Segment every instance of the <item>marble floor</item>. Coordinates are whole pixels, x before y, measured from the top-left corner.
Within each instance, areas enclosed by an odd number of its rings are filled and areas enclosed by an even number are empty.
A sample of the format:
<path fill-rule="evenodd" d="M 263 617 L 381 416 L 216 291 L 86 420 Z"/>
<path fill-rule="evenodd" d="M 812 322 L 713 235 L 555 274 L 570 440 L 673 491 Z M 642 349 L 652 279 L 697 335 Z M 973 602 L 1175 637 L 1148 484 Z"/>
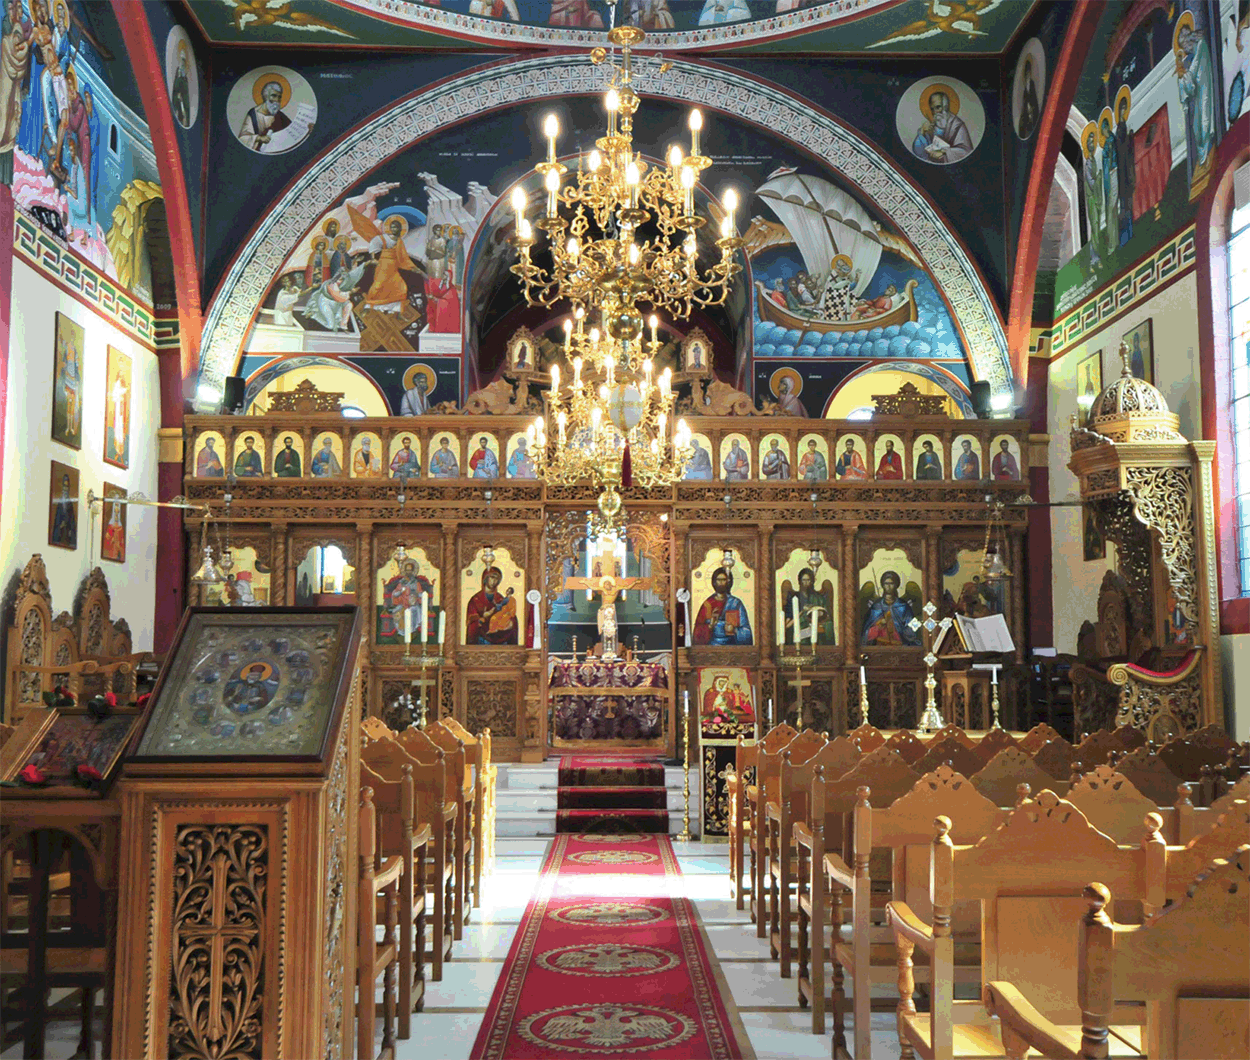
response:
<path fill-rule="evenodd" d="M 537 877 L 549 841 L 541 839 L 498 839 L 495 873 L 483 886 L 483 908 L 466 929 L 441 983 L 427 983 L 426 1010 L 414 1019 L 412 1040 L 397 1043 L 397 1060 L 467 1060 L 485 1010 Z M 686 896 L 693 899 L 759 1060 L 825 1060 L 830 1056 L 831 1034 L 812 1035 L 809 1014 L 797 1009 L 795 980 L 782 980 L 768 957 L 767 942 L 757 939 L 747 913 L 736 910 L 728 887 L 728 849 L 725 844 L 673 843 L 684 876 Z M 893 1014 L 884 1012 L 873 1015 L 873 1050 L 879 1058 L 899 1055 Z"/>
<path fill-rule="evenodd" d="M 549 841 L 544 839 L 498 839 L 494 874 L 483 880 L 483 905 L 474 915 L 445 970 L 442 983 L 427 982 L 426 1010 L 414 1017 L 412 1039 L 397 1042 L 397 1060 L 466 1060 L 515 933 L 533 890 Z M 810 1031 L 810 1016 L 795 1006 L 795 980 L 782 980 L 769 958 L 766 941 L 758 939 L 746 913 L 736 910 L 728 892 L 728 848 L 723 844 L 673 843 L 682 868 L 686 895 L 695 902 L 758 1060 L 824 1060 L 830 1055 L 831 1035 L 815 1036 Z M 872 1044 L 876 1057 L 894 1057 L 899 1054 L 892 1013 L 873 1014 Z M 50 1027 L 47 1044 L 47 1060 L 63 1060 L 75 1051 L 78 1025 L 66 1021 Z M 0 1054 L 0 1060 L 21 1057 L 20 1042 Z"/>

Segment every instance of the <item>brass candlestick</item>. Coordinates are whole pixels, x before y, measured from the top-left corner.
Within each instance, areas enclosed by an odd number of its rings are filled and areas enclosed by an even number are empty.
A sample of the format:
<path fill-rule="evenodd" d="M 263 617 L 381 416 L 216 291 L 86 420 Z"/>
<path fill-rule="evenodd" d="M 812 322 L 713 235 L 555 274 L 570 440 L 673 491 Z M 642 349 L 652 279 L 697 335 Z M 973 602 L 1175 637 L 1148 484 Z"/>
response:
<path fill-rule="evenodd" d="M 992 728 L 1002 729 L 999 718 L 1000 703 L 999 698 L 998 672 L 1001 667 L 996 664 L 991 666 L 992 676 L 992 696 L 991 700 L 992 716 Z"/>

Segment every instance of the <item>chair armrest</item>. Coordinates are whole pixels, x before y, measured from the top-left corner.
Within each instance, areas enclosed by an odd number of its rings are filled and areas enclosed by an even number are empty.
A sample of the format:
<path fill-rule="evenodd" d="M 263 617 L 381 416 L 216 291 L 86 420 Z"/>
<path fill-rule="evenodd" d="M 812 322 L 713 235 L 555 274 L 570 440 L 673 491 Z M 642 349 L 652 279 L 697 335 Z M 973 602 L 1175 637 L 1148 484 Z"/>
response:
<path fill-rule="evenodd" d="M 854 886 L 855 874 L 840 856 L 834 853 L 826 853 L 824 860 L 824 870 L 827 876 L 835 880 L 843 886 L 849 889 Z"/>
<path fill-rule="evenodd" d="M 798 821 L 794 822 L 792 834 L 795 844 L 809 850 L 813 849 L 814 838 L 810 829 L 806 822 Z"/>
<path fill-rule="evenodd" d="M 759 790 L 757 785 L 748 785 L 746 789 L 746 796 L 749 802 L 756 803 L 758 800 Z"/>
<path fill-rule="evenodd" d="M 931 952 L 933 945 L 933 935 L 932 928 L 918 917 L 905 902 L 891 901 L 886 904 L 887 922 L 896 936 L 903 936 L 926 952 Z"/>
<path fill-rule="evenodd" d="M 780 821 L 781 811 L 779 803 L 770 801 L 766 804 L 765 813 L 767 819 Z"/>
<path fill-rule="evenodd" d="M 397 882 L 403 874 L 405 864 L 403 859 L 396 855 L 388 859 L 380 870 L 374 873 L 374 885 L 376 890 L 381 890 Z"/>
<path fill-rule="evenodd" d="M 1017 989 L 1008 982 L 998 981 L 984 984 L 983 1001 L 989 1014 L 1000 1018 L 1005 1046 L 1012 1037 L 1044 1056 L 1056 1060 L 1078 1060 L 1080 1054 L 1060 1039 L 1058 1027 L 1039 1013 Z"/>
<path fill-rule="evenodd" d="M 424 824 L 414 830 L 412 836 L 412 843 L 413 847 L 422 846 L 428 844 L 432 839 L 432 830 L 430 824 Z"/>

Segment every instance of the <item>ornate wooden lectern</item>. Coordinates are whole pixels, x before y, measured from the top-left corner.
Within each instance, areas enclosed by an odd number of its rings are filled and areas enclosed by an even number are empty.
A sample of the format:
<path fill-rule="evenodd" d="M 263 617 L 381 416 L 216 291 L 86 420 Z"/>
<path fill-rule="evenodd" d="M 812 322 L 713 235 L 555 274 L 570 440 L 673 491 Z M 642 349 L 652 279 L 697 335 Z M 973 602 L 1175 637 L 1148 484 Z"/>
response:
<path fill-rule="evenodd" d="M 360 693 L 357 655 L 361 633 L 356 607 L 326 609 L 276 608 L 192 608 L 185 614 L 142 730 L 136 733 L 116 792 L 122 808 L 116 999 L 112 1055 L 128 1057 L 219 1056 L 298 1059 L 350 1057 L 355 964 L 354 923 Z"/>

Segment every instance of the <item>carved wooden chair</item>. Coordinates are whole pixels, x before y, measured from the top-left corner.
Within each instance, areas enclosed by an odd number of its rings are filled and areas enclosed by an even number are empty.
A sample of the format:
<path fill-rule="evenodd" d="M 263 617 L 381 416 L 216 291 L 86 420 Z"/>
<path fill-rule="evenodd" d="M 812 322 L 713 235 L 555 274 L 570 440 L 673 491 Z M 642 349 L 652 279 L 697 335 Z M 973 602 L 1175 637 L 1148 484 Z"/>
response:
<path fill-rule="evenodd" d="M 357 997 L 356 1012 L 358 1060 L 372 1059 L 377 1013 L 376 988 L 379 977 L 383 984 L 381 1048 L 376 1055 L 377 1060 L 395 1060 L 396 978 L 399 950 L 396 934 L 405 863 L 401 856 L 390 857 L 383 863 L 377 851 L 376 816 L 372 789 L 366 786 L 362 791 L 359 825 L 359 860 L 357 915 Z M 382 940 L 376 938 L 379 921 L 384 930 Z M 383 909 L 381 921 L 378 915 L 379 903 Z"/>
<path fill-rule="evenodd" d="M 361 752 L 362 774 L 365 767 L 390 784 L 403 784 L 406 768 L 412 771 L 414 800 L 413 828 L 428 826 L 431 830 L 431 840 L 427 850 L 423 879 L 426 896 L 432 898 L 430 959 L 432 980 L 442 981 L 443 962 L 451 955 L 454 940 L 453 915 L 455 896 L 453 847 L 455 842 L 457 809 L 454 798 L 449 798 L 444 755 L 439 749 L 428 764 L 416 760 L 394 741 L 378 741 L 364 747 Z"/>
<path fill-rule="evenodd" d="M 1170 900 L 1177 900 L 1185 894 L 1191 881 L 1211 862 L 1218 858 L 1229 858 L 1250 841 L 1250 801 L 1237 800 L 1222 811 L 1212 825 L 1184 845 L 1168 847 L 1167 876 L 1165 895 Z"/>
<path fill-rule="evenodd" d="M 492 762 L 493 747 L 491 730 L 487 727 L 479 734 L 473 734 L 452 717 L 448 715 L 439 722 L 464 741 L 468 750 L 475 744 L 479 747 L 474 760 L 476 768 L 480 767 L 480 780 L 477 797 L 481 806 L 481 825 L 482 839 L 480 859 L 475 859 L 475 873 L 480 866 L 481 873 L 489 875 L 493 870 L 495 851 L 496 803 L 498 768 Z M 480 886 L 480 877 L 475 876 L 475 886 Z M 478 892 L 475 888 L 475 901 L 479 901 Z"/>
<path fill-rule="evenodd" d="M 484 855 L 484 822 L 487 797 L 485 772 L 483 761 L 483 746 L 480 740 L 452 719 L 445 718 L 426 726 L 425 733 L 446 751 L 459 745 L 464 751 L 466 763 L 466 784 L 472 788 L 466 799 L 466 808 L 471 809 L 472 869 L 471 882 L 473 907 L 480 907 L 481 878 Z"/>
<path fill-rule="evenodd" d="M 374 741 L 384 739 L 393 739 L 397 736 L 397 732 L 389 728 L 382 719 L 372 716 L 368 716 L 361 720 L 360 730 L 367 741 Z"/>
<path fill-rule="evenodd" d="M 929 744 L 924 755 L 910 765 L 921 776 L 934 771 L 941 765 L 947 765 L 963 776 L 970 776 L 978 772 L 982 765 L 982 761 L 970 745 L 952 734 L 939 738 L 935 737 Z"/>
<path fill-rule="evenodd" d="M 826 881 L 824 860 L 827 850 L 850 858 L 849 819 L 860 788 L 872 788 L 874 800 L 883 807 L 907 793 L 921 778 L 884 742 L 839 777 L 829 777 L 826 770 L 821 773 L 824 786 L 817 799 L 816 775 L 813 771 L 811 806 L 807 821 L 794 824 L 794 840 L 798 859 L 797 934 L 797 991 L 800 1008 L 811 1002 L 813 1033 L 823 1033 L 826 1004 L 824 965 L 833 959 L 831 946 L 840 939 L 843 922 L 842 902 L 832 895 Z M 878 913 L 882 913 L 887 893 L 872 896 Z M 840 989 L 842 968 L 834 963 L 835 990 Z M 878 879 L 890 870 L 877 865 Z M 826 924 L 829 928 L 830 946 L 826 947 Z"/>
<path fill-rule="evenodd" d="M 907 763 L 911 765 L 920 760 L 925 754 L 929 746 L 908 729 L 900 729 L 895 732 L 885 741 L 885 745 L 895 752 Z"/>
<path fill-rule="evenodd" d="M 860 749 L 861 753 L 867 755 L 888 740 L 879 729 L 867 722 L 863 722 L 859 727 L 845 734 Z"/>
<path fill-rule="evenodd" d="M 790 978 L 793 947 L 791 926 L 796 914 L 794 898 L 799 877 L 797 853 L 794 843 L 794 825 L 800 822 L 810 823 L 809 801 L 814 769 L 820 767 L 829 778 L 840 777 L 855 766 L 862 757 L 857 747 L 843 735 L 823 745 L 807 760 L 796 762 L 790 749 L 783 750 L 776 800 L 767 802 L 765 809 L 769 856 L 768 863 L 769 900 L 771 914 L 769 939 L 771 956 L 778 959 L 782 978 Z"/>
<path fill-rule="evenodd" d="M 827 741 L 824 735 L 813 730 L 805 730 L 781 749 L 771 752 L 762 747 L 757 751 L 756 772 L 756 784 L 748 788 L 748 798 L 751 802 L 751 830 L 749 846 L 751 856 L 752 884 L 751 903 L 755 916 L 757 938 L 767 938 L 771 920 L 768 904 L 770 893 L 768 878 L 770 862 L 769 835 L 766 816 L 768 802 L 776 800 L 783 755 L 791 751 L 791 763 L 796 764 L 804 762 L 818 751 Z"/>
<path fill-rule="evenodd" d="M 986 734 L 974 744 L 973 751 L 982 768 L 989 763 L 997 754 L 1006 749 L 1018 746 L 1016 739 L 1003 728 L 992 728 Z"/>
<path fill-rule="evenodd" d="M 831 955 L 838 972 L 850 973 L 853 982 L 854 1052 L 855 1059 L 870 1057 L 871 984 L 890 982 L 896 974 L 896 964 L 872 961 L 870 853 L 883 847 L 891 852 L 895 895 L 926 914 L 931 836 L 934 818 L 945 816 L 956 822 L 961 840 L 974 843 L 998 827 L 1012 813 L 985 799 L 966 778 L 944 765 L 921 778 L 906 794 L 874 810 L 869 788 L 863 785 L 856 791 L 849 862 L 833 852 L 825 854 L 823 870 L 835 910 L 845 890 L 850 892 L 852 929 L 849 943 L 830 938 Z M 977 981 L 979 969 L 979 910 L 965 910 L 967 942 L 956 946 L 955 981 Z M 834 1014 L 834 1057 L 845 1052 L 843 975 L 837 974 L 832 998 Z"/>
<path fill-rule="evenodd" d="M 399 918 L 399 1038 L 407 1040 L 411 1035 L 411 1015 L 424 1007 L 425 977 L 425 929 L 427 901 L 426 864 L 434 836 L 430 823 L 418 823 L 417 797 L 412 766 L 402 766 L 402 780 L 397 784 L 387 780 L 362 763 L 361 783 L 373 789 L 378 816 L 379 849 L 381 857 L 398 856 L 404 859 L 405 884 L 401 889 Z M 424 801 L 439 803 L 437 812 L 441 814 L 441 779 L 435 792 L 423 791 Z M 426 820 L 433 816 L 432 806 L 426 805 L 419 819 Z M 439 767 L 433 767 L 425 776 L 431 779 Z"/>
<path fill-rule="evenodd" d="M 1020 784 L 1028 785 L 1030 791 L 1038 791 L 1048 788 L 1061 792 L 1067 788 L 1066 783 L 1061 784 L 1038 766 L 1032 757 L 1021 746 L 1002 749 L 979 771 L 970 778 L 972 785 L 988 800 L 1001 807 L 1014 806 L 1018 800 L 1017 794 Z"/>
<path fill-rule="evenodd" d="M 473 848 L 473 819 L 475 812 L 475 791 L 463 742 L 445 730 L 432 729 L 429 733 L 413 727 L 398 734 L 394 742 L 419 761 L 432 763 L 436 750 L 442 750 L 445 756 L 448 799 L 456 803 L 456 838 L 451 850 L 455 873 L 454 937 L 458 942 L 463 936 L 463 926 L 468 920 L 473 905 L 471 888 Z"/>
<path fill-rule="evenodd" d="M 987 981 L 983 995 L 987 1011 L 999 1018 L 1008 1057 L 1024 1057 L 1029 1049 L 1058 1060 L 1105 1057 L 1116 1033 L 1111 1024 L 1118 1007 L 1127 1001 L 1145 1004 L 1144 1053 L 1151 1057 L 1193 1057 L 1240 1060 L 1250 1054 L 1250 991 L 1245 970 L 1250 966 L 1250 847 L 1242 847 L 1233 857 L 1216 861 L 1190 883 L 1183 898 L 1138 926 L 1113 923 L 1106 911 L 1114 893 L 1101 883 L 1089 883 L 1083 894 L 1088 909 L 1080 920 L 1062 925 L 1078 940 L 1077 1003 L 1082 1016 L 1080 1029 L 1060 1028 L 1035 1007 L 1029 994 L 1012 981 Z"/>
<path fill-rule="evenodd" d="M 1147 746 L 1143 745 L 1116 760 L 1115 767 L 1117 772 L 1124 776 L 1147 798 L 1159 804 L 1170 804 L 1182 779 L 1174 774 L 1157 754 Z"/>
<path fill-rule="evenodd" d="M 1143 903 L 1148 912 L 1163 906 L 1167 852 L 1154 815 L 1150 832 L 1138 847 L 1121 847 L 1091 825 L 1077 807 L 1045 790 L 1037 798 L 1018 806 L 1001 826 L 972 846 L 952 844 L 950 818 L 938 817 L 933 841 L 930 886 L 931 924 L 905 902 L 891 901 L 886 909 L 898 951 L 900 1055 L 909 1060 L 918 1054 L 926 1060 L 1005 1056 L 1000 1038 L 981 1000 L 956 1000 L 951 916 L 957 900 L 979 900 L 982 917 L 981 984 L 1002 980 L 1013 982 L 1047 1018 L 1063 1026 L 1081 1021 L 1073 1002 L 1076 995 L 1076 938 L 1070 927 L 1083 909 L 1082 892 L 1089 879 L 1112 880 L 1118 898 Z M 918 948 L 928 956 L 931 968 L 928 1014 L 918 1015 L 914 1002 L 913 951 Z M 1115 1035 L 1127 1047 L 1140 1050 L 1141 1011 L 1132 1008 L 1115 1012 Z"/>
<path fill-rule="evenodd" d="M 734 769 L 726 778 L 726 794 L 728 802 L 729 857 L 730 885 L 738 909 L 744 909 L 746 896 L 751 888 L 743 882 L 744 873 L 750 881 L 754 879 L 755 855 L 751 854 L 751 868 L 748 873 L 744 866 L 748 836 L 752 835 L 751 809 L 754 805 L 754 797 L 748 802 L 748 790 L 757 786 L 748 782 L 747 771 L 754 773 L 759 747 L 775 752 L 797 736 L 799 732 L 783 722 L 771 730 L 758 742 L 749 742 L 742 736 L 738 736 Z M 751 920 L 756 916 L 752 902 Z"/>

